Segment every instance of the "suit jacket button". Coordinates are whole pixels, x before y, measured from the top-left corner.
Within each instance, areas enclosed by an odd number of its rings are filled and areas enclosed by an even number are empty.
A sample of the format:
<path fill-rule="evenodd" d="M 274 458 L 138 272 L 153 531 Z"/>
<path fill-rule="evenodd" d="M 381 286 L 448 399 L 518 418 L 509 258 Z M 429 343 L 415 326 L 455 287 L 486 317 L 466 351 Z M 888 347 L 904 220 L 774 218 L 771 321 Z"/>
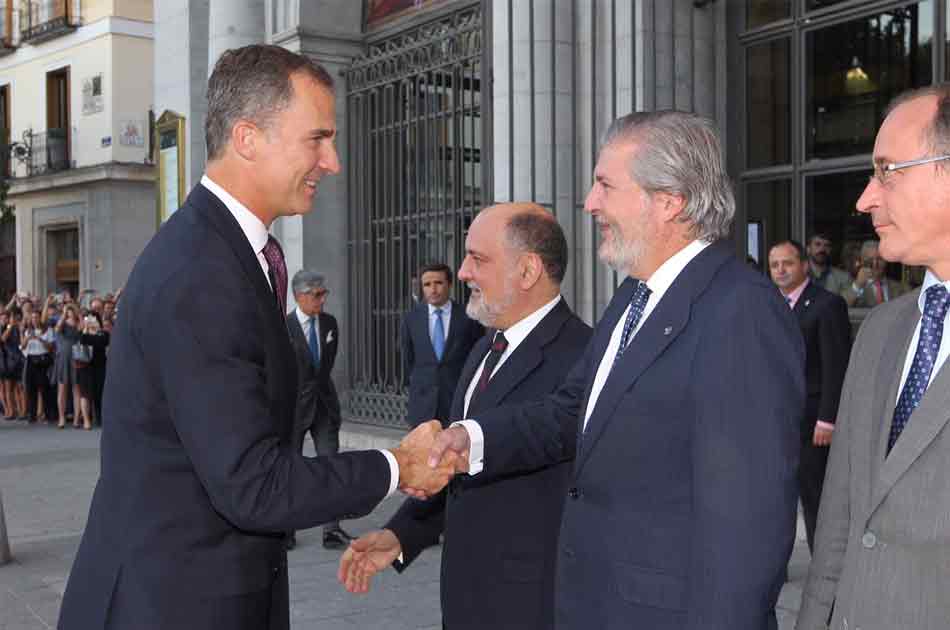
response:
<path fill-rule="evenodd" d="M 572 548 L 568 547 L 564 547 L 563 550 L 563 554 L 566 558 L 570 560 L 574 558 L 574 552 Z"/>
<path fill-rule="evenodd" d="M 872 549 L 876 546 L 877 540 L 875 534 L 867 530 L 862 537 L 861 541 L 863 546 L 868 549 Z"/>
<path fill-rule="evenodd" d="M 568 492 L 568 496 L 572 499 L 578 499 L 581 495 L 580 491 L 575 487 L 571 487 Z"/>

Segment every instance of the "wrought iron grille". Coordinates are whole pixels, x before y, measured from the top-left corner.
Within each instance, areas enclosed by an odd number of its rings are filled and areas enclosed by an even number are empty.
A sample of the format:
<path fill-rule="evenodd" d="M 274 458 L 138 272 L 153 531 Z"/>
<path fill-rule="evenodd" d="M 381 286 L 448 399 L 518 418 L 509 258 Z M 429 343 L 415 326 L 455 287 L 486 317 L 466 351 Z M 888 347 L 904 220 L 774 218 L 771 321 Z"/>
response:
<path fill-rule="evenodd" d="M 30 41 L 36 42 L 70 32 L 76 28 L 72 14 L 72 0 L 21 0 L 20 16 L 21 36 L 23 42 Z"/>
<path fill-rule="evenodd" d="M 359 421 L 403 427 L 405 408 L 399 329 L 402 316 L 413 306 L 417 287 L 416 271 L 427 262 L 444 262 L 456 270 L 462 260 L 467 229 L 485 198 L 487 167 L 483 143 L 483 26 L 481 6 L 468 4 L 452 13 L 373 45 L 347 72 L 348 185 L 351 206 L 348 219 L 349 302 L 350 306 L 348 418 Z M 463 300 L 463 287 L 455 282 L 453 299 Z"/>

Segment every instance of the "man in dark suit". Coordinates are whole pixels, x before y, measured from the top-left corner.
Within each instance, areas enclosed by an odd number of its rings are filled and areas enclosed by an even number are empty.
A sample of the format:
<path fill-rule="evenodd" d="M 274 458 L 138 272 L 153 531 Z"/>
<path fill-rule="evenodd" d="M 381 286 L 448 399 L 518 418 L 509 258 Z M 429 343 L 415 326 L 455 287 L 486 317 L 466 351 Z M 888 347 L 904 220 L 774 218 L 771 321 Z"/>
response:
<path fill-rule="evenodd" d="M 64 595 L 59 622 L 61 630 L 137 629 L 286 630 L 290 627 L 284 531 L 369 513 L 395 486 L 420 481 L 417 471 L 425 467 L 422 451 L 414 454 L 405 447 L 306 459 L 295 450 L 292 436 L 297 379 L 294 357 L 285 322 L 287 269 L 278 243 L 266 231 L 276 216 L 309 212 L 320 178 L 340 171 L 333 140 L 336 127 L 332 78 L 314 61 L 278 47 L 260 45 L 225 52 L 208 81 L 207 174 L 139 256 L 122 295 L 122 311 L 112 337 L 105 394 L 100 474 L 86 527 Z"/>
<path fill-rule="evenodd" d="M 799 488 L 809 549 L 813 550 L 816 521 L 829 450 L 842 386 L 850 352 L 850 325 L 847 306 L 843 298 L 826 290 L 810 277 L 808 260 L 801 244 L 790 240 L 773 245 L 769 253 L 769 267 L 771 276 L 799 321 L 806 348 L 806 383 L 807 395 L 802 422 L 799 473 Z"/>
<path fill-rule="evenodd" d="M 469 474 L 491 478 L 576 458 L 561 522 L 555 573 L 555 628 L 649 628 L 653 630 L 773 630 L 778 626 L 774 609 L 794 539 L 797 486 L 796 477 L 801 410 L 804 406 L 804 348 L 796 321 L 770 281 L 737 259 L 729 237 L 735 206 L 713 123 L 695 114 L 668 111 L 631 113 L 611 124 L 594 172 L 594 182 L 585 204 L 601 233 L 599 257 L 628 278 L 618 287 L 582 357 L 557 392 L 539 402 L 482 411 L 439 434 L 429 462 L 437 464 L 448 450 L 469 455 Z"/>
<path fill-rule="evenodd" d="M 423 267 L 419 273 L 423 301 L 404 316 L 401 326 L 400 337 L 403 362 L 404 386 L 408 388 L 407 422 L 412 427 L 431 419 L 445 421 L 448 417 L 453 394 L 466 359 L 472 347 L 484 333 L 482 327 L 466 315 L 464 307 L 449 299 L 452 282 L 452 270 L 445 264 L 430 264 Z"/>
<path fill-rule="evenodd" d="M 298 384 L 298 396 L 295 414 L 295 450 L 302 452 L 305 435 L 310 431 L 318 457 L 339 453 L 339 434 L 341 423 L 340 403 L 331 375 L 337 353 L 339 334 L 336 318 L 324 310 L 329 291 L 323 275 L 307 270 L 300 270 L 294 276 L 291 284 L 297 307 L 287 315 L 287 325 L 297 360 Z M 332 520 L 323 526 L 323 547 L 329 549 L 343 549 L 352 538 L 340 526 L 338 520 Z M 289 549 L 294 547 L 297 541 L 291 531 L 286 542 Z"/>
<path fill-rule="evenodd" d="M 571 466 L 567 461 L 550 467 L 483 480 L 476 477 L 457 477 L 447 491 L 429 501 L 407 500 L 383 530 L 368 534 L 354 542 L 341 560 L 340 578 L 352 592 L 366 592 L 372 574 L 394 562 L 400 573 L 426 548 L 436 544 L 444 530 L 445 544 L 442 553 L 441 595 L 444 626 L 450 630 L 491 628 L 546 629 L 553 625 L 554 592 L 553 565 L 556 555 L 557 533 Z M 587 344 L 591 329 L 573 314 L 559 293 L 568 258 L 567 242 L 560 227 L 550 213 L 535 204 L 505 204 L 483 210 L 472 223 L 466 241 L 466 257 L 458 275 L 472 290 L 467 312 L 494 333 L 477 342 L 467 361 L 453 399 L 451 418 L 460 419 L 484 409 L 537 399 L 556 390 Z"/>

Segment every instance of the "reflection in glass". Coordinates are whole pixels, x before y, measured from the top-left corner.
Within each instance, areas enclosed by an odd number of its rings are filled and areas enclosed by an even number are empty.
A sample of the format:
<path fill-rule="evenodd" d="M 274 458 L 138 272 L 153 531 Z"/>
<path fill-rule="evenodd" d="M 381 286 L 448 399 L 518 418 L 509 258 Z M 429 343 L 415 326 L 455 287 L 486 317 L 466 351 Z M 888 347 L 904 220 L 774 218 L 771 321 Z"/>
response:
<path fill-rule="evenodd" d="M 933 9 L 931 0 L 926 0 L 917 4 L 890 9 L 851 21 L 808 32 L 806 36 L 806 99 L 807 119 L 806 158 L 826 158 L 872 152 L 875 134 L 890 100 L 905 89 L 929 85 L 932 81 Z"/>
<path fill-rule="evenodd" d="M 748 167 L 753 168 L 786 163 L 790 161 L 790 39 L 785 38 L 751 46 L 747 50 L 747 153 Z"/>
<path fill-rule="evenodd" d="M 749 251 L 748 255 L 756 261 L 763 271 L 766 267 L 768 251 L 774 244 L 790 238 L 791 192 L 791 180 L 782 180 L 748 183 L 745 188 L 745 200 L 747 220 L 747 236 L 755 240 L 758 251 Z"/>
<path fill-rule="evenodd" d="M 806 5 L 806 11 L 810 11 L 820 9 L 836 4 L 846 1 L 847 0 L 807 0 Z"/>
<path fill-rule="evenodd" d="M 746 26 L 749 30 L 781 19 L 790 17 L 790 0 L 747 0 L 747 17 Z"/>

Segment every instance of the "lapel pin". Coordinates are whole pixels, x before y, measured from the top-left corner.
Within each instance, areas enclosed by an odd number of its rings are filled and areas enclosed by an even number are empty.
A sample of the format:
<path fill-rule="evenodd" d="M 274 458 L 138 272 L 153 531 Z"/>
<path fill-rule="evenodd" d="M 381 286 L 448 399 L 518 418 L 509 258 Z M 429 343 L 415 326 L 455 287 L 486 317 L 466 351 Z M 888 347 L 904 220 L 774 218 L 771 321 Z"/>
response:
<path fill-rule="evenodd" d="M 667 336 L 671 334 L 672 332 L 672 328 L 671 326 L 667 326 L 664 330 L 664 335 Z"/>
<path fill-rule="evenodd" d="M 804 306 L 807 307 L 810 305 L 810 300 L 807 300 L 804 302 Z"/>

